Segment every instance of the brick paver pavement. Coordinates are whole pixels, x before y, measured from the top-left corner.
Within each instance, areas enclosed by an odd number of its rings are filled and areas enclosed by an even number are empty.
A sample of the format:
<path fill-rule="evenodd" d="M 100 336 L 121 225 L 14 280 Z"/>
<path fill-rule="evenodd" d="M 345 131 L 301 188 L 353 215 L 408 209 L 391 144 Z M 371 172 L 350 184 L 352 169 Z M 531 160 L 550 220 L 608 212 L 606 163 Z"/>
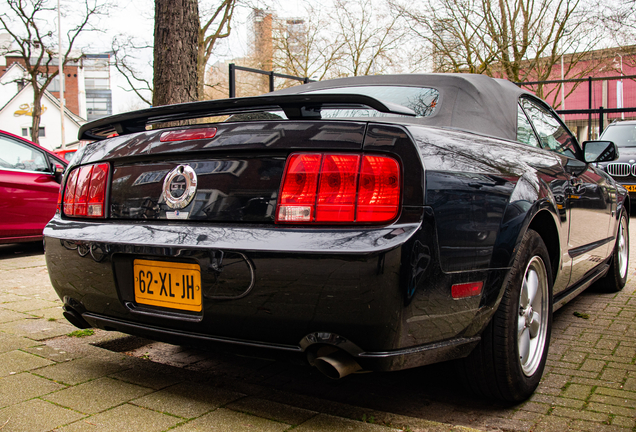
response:
<path fill-rule="evenodd" d="M 114 333 L 98 331 L 84 339 L 66 336 L 74 330 L 61 316 L 61 304 L 49 284 L 42 255 L 13 254 L 13 249 L 0 249 L 0 431 L 93 430 L 150 431 L 173 430 L 274 431 L 323 431 L 340 430 L 363 431 L 454 431 L 476 429 L 486 431 L 636 431 L 636 279 L 632 263 L 627 287 L 619 294 L 603 294 L 588 290 L 556 313 L 547 370 L 537 391 L 528 401 L 513 407 L 500 406 L 468 395 L 454 376 L 452 365 L 445 364 L 401 372 L 354 375 L 339 381 L 329 381 L 309 367 L 287 363 L 238 357 L 158 343 Z M 631 255 L 636 257 L 634 240 Z"/>

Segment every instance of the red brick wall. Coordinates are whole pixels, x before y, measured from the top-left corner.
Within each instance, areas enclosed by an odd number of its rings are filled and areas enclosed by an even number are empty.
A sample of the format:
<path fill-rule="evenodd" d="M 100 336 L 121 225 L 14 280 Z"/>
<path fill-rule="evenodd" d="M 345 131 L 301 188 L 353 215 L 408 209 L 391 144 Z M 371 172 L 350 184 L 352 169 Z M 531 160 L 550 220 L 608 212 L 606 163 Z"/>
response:
<path fill-rule="evenodd" d="M 65 80 L 65 106 L 72 112 L 79 115 L 79 102 L 78 79 L 78 66 L 64 66 Z M 10 65 L 14 63 L 18 63 L 25 67 L 24 59 L 20 57 L 7 56 L 6 61 L 7 65 L 0 70 L 0 76 L 3 75 Z M 51 92 L 52 95 L 59 99 L 59 92 Z M 41 71 L 45 71 L 45 67 L 41 67 Z M 57 67 L 54 67 L 52 71 L 57 70 Z"/>

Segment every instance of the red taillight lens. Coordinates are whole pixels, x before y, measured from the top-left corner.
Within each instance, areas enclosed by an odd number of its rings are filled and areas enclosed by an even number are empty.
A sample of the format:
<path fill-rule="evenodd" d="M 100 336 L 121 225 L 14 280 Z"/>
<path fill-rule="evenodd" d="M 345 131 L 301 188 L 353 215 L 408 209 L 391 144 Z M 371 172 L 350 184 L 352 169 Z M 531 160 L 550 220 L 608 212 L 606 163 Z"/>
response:
<path fill-rule="evenodd" d="M 77 185 L 75 191 L 73 216 L 87 216 L 88 193 L 93 166 L 89 165 L 80 168 L 79 173 L 77 176 Z"/>
<path fill-rule="evenodd" d="M 318 191 L 318 203 L 316 213 L 316 222 L 350 222 L 354 221 L 355 211 L 356 190 L 360 156 L 356 155 L 325 155 L 320 174 L 320 185 Z"/>
<path fill-rule="evenodd" d="M 64 214 L 69 215 L 74 215 L 75 192 L 77 184 L 77 177 L 81 169 L 74 169 L 68 176 L 65 188 L 63 203 L 63 210 Z"/>
<path fill-rule="evenodd" d="M 107 180 L 109 169 L 109 164 L 99 164 L 93 166 L 88 196 L 88 200 L 87 217 L 104 217 L 105 213 L 105 200 Z"/>
<path fill-rule="evenodd" d="M 58 215 L 61 214 L 62 208 L 62 189 L 60 186 L 59 190 L 58 195 L 56 213 L 54 214 Z"/>
<path fill-rule="evenodd" d="M 77 217 L 90 217 L 97 218 L 105 216 L 105 193 L 108 179 L 109 163 L 103 163 L 84 166 L 74 169 L 69 175 L 66 184 L 63 200 L 63 211 L 65 215 Z"/>
<path fill-rule="evenodd" d="M 313 220 L 315 216 L 315 211 L 316 192 L 318 181 L 318 177 L 322 155 L 318 154 L 297 154 L 291 156 L 288 160 L 279 201 L 277 216 L 277 220 L 281 220 L 287 222 L 309 222 Z"/>
<path fill-rule="evenodd" d="M 276 216 L 276 223 L 324 223 L 387 222 L 397 217 L 399 209 L 401 181 L 399 163 L 389 156 L 315 153 L 317 154 L 292 154 L 288 159 L 280 193 Z"/>
<path fill-rule="evenodd" d="M 216 134 L 218 128 L 196 128 L 192 129 L 178 130 L 168 131 L 161 134 L 160 141 L 161 142 L 182 141 L 186 140 L 209 139 L 213 138 Z"/>
<path fill-rule="evenodd" d="M 363 160 L 360 178 L 360 185 L 358 198 L 357 215 L 357 220 L 363 222 L 375 222 L 393 219 L 397 214 L 400 195 L 400 172 L 398 163 L 393 159 L 380 156 L 365 156 Z"/>

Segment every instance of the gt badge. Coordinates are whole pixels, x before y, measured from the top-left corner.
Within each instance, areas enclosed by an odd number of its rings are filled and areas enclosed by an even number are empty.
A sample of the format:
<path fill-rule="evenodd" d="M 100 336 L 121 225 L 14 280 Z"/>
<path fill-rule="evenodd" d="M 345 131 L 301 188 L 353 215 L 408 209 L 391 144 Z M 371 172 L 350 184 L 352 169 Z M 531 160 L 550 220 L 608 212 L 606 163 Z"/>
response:
<path fill-rule="evenodd" d="M 187 165 L 180 165 L 169 172 L 164 180 L 162 196 L 168 206 L 173 209 L 183 209 L 190 203 L 196 194 L 197 186 L 197 177 L 194 169 Z"/>

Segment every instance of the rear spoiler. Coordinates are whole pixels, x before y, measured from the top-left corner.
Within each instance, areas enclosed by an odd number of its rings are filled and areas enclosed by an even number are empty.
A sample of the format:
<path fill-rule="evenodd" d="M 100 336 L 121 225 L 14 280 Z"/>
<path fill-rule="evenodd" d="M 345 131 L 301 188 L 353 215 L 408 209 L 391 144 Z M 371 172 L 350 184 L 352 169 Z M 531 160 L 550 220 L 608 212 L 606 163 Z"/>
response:
<path fill-rule="evenodd" d="M 155 107 L 107 117 L 84 124 L 79 131 L 79 140 L 102 140 L 114 133 L 123 135 L 147 130 L 146 126 L 154 124 L 214 116 L 218 116 L 271 110 L 278 111 L 282 110 L 289 120 L 312 119 L 321 119 L 320 109 L 324 108 L 339 109 L 362 109 L 370 108 L 380 112 L 410 116 L 418 116 L 415 112 L 409 108 L 363 95 L 355 94 L 321 94 L 300 94 L 263 96 L 203 101 Z"/>

